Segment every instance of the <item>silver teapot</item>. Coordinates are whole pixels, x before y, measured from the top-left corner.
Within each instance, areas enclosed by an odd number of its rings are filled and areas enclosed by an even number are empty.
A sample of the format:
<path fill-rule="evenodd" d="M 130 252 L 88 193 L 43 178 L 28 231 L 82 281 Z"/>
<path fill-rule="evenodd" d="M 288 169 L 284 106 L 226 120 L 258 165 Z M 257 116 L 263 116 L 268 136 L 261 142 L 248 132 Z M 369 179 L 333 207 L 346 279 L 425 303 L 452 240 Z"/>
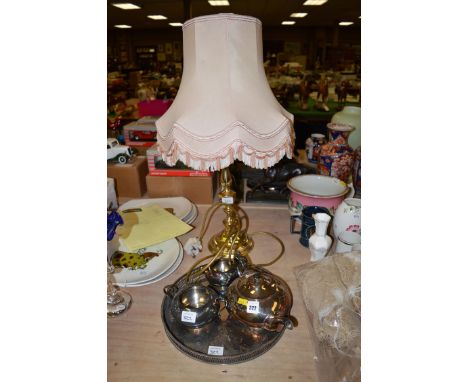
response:
<path fill-rule="evenodd" d="M 292 294 L 288 285 L 282 279 L 260 267 L 252 267 L 247 270 L 238 278 L 232 282 L 228 289 L 226 306 L 230 313 L 237 319 L 251 327 L 265 329 L 271 331 L 281 331 L 284 327 L 291 329 L 297 325 L 297 321 L 294 317 L 290 316 L 290 311 L 292 307 Z"/>
<path fill-rule="evenodd" d="M 172 299 L 171 304 L 171 311 L 174 318 L 183 325 L 194 328 L 198 328 L 205 325 L 218 317 L 220 308 L 219 297 L 215 290 L 208 286 L 198 285 L 188 285 L 180 290 L 174 285 L 164 287 L 164 293 Z"/>

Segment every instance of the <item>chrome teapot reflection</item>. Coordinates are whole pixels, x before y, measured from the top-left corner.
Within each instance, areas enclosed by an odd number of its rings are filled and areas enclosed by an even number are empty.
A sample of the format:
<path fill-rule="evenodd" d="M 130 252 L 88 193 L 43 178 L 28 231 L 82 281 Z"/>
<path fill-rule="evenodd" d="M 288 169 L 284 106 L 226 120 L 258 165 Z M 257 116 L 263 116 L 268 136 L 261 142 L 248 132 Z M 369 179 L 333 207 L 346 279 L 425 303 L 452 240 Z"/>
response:
<path fill-rule="evenodd" d="M 291 329 L 297 325 L 297 320 L 290 315 L 293 300 L 291 292 L 288 285 L 277 276 L 259 267 L 252 267 L 247 270 L 228 287 L 226 305 L 228 310 L 235 318 L 251 327 L 273 331 L 281 331 L 284 327 Z"/>

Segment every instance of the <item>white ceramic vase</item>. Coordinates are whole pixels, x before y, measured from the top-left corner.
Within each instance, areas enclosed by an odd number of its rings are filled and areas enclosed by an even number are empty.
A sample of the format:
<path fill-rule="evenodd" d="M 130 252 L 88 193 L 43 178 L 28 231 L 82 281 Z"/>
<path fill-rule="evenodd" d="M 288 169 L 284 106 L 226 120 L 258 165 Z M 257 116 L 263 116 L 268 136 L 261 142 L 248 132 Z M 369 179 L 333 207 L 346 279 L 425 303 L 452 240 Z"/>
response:
<path fill-rule="evenodd" d="M 333 236 L 337 239 L 342 232 L 349 231 L 355 232 L 361 235 L 361 199 L 353 198 L 347 198 L 339 205 L 335 212 L 333 223 Z"/>
<path fill-rule="evenodd" d="M 330 215 L 323 213 L 318 213 L 313 215 L 315 223 L 315 231 L 313 235 L 309 238 L 309 248 L 311 255 L 310 261 L 318 261 L 324 258 L 328 252 L 332 244 L 332 240 L 330 236 L 327 235 L 327 231 L 328 225 L 331 219 Z"/>
<path fill-rule="evenodd" d="M 348 138 L 348 144 L 354 149 L 361 145 L 361 108 L 354 106 L 345 106 L 342 111 L 338 112 L 334 114 L 331 120 L 332 123 L 352 125 L 355 128 L 350 134 Z"/>

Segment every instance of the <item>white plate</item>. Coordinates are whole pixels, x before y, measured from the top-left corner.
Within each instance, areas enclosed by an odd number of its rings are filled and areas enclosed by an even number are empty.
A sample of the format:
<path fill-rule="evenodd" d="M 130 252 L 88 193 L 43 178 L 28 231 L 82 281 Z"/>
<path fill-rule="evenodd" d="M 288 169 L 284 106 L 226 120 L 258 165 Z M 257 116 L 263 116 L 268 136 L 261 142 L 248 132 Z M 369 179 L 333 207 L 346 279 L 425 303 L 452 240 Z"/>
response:
<path fill-rule="evenodd" d="M 185 223 L 193 217 L 194 211 L 193 206 L 194 208 L 193 204 L 191 210 L 184 218 L 180 219 L 185 222 Z"/>
<path fill-rule="evenodd" d="M 150 252 L 154 252 L 158 250 L 164 251 L 160 255 L 149 260 L 146 267 L 142 269 L 133 270 L 125 268 L 118 273 L 113 274 L 116 284 L 127 284 L 131 283 L 144 282 L 163 274 L 165 272 L 176 262 L 179 255 L 181 244 L 175 239 L 170 239 L 170 240 L 148 247 L 144 251 Z M 118 249 L 123 250 L 122 244 Z"/>
<path fill-rule="evenodd" d="M 194 215 L 194 211 L 193 206 L 189 214 L 183 218 L 181 220 L 186 223 L 189 224 L 188 221 L 192 220 Z"/>
<path fill-rule="evenodd" d="M 198 215 L 198 211 L 195 205 L 193 205 L 193 209 L 192 211 L 187 218 L 184 219 L 184 223 L 185 222 L 188 224 L 194 223 L 192 222 L 195 221 Z"/>
<path fill-rule="evenodd" d="M 127 209 L 136 208 L 144 206 L 148 206 L 156 204 L 163 208 L 171 208 L 174 210 L 174 214 L 180 219 L 186 218 L 190 214 L 192 210 L 193 204 L 187 198 L 183 197 L 169 197 L 167 198 L 143 199 L 134 199 L 127 202 L 120 206 L 118 210 L 121 211 Z"/>
<path fill-rule="evenodd" d="M 180 244 L 180 251 L 178 257 L 176 261 L 167 271 L 160 275 L 150 280 L 142 282 L 137 283 L 123 284 L 118 284 L 118 286 L 123 288 L 126 287 L 136 287 L 148 285 L 154 283 L 163 279 L 167 277 L 173 273 L 180 265 L 182 261 L 184 256 L 184 252 L 182 247 Z"/>

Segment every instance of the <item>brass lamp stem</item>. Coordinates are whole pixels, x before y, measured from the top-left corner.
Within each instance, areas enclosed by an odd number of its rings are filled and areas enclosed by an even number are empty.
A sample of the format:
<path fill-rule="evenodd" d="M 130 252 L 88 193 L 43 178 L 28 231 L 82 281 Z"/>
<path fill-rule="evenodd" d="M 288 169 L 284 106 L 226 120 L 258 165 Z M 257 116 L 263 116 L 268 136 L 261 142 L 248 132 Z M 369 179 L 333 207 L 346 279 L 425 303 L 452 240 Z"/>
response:
<path fill-rule="evenodd" d="M 221 190 L 218 195 L 223 206 L 226 216 L 223 222 L 224 226 L 224 230 L 215 235 L 209 240 L 208 247 L 211 253 L 218 253 L 222 246 L 225 246 L 221 256 L 229 256 L 233 247 L 245 257 L 249 258 L 248 254 L 252 249 L 254 244 L 252 238 L 248 236 L 246 230 L 242 230 L 242 225 L 238 210 L 240 209 L 235 199 L 236 194 L 232 187 L 232 179 L 231 174 L 228 168 L 223 168 L 221 171 Z"/>

